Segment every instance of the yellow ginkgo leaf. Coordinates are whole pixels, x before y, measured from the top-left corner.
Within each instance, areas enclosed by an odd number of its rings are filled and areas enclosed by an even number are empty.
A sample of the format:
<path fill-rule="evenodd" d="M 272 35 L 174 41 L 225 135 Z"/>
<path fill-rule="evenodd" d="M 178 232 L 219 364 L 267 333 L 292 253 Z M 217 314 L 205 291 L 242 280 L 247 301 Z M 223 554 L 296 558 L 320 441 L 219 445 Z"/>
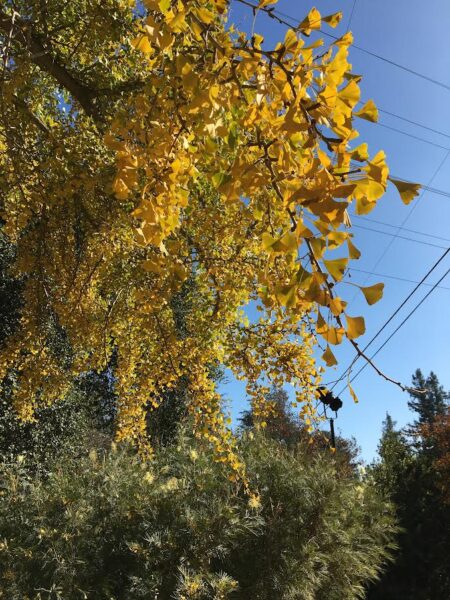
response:
<path fill-rule="evenodd" d="M 300 219 L 297 223 L 295 234 L 300 238 L 310 238 L 315 237 L 313 233 L 309 228 L 305 226 L 301 220 Z"/>
<path fill-rule="evenodd" d="M 356 403 L 360 402 L 359 401 L 349 381 L 348 381 L 347 385 L 351 396 L 354 402 Z"/>
<path fill-rule="evenodd" d="M 331 350 L 329 345 L 327 344 L 326 350 L 325 351 L 322 356 L 322 358 L 325 362 L 328 367 L 332 366 L 337 365 L 337 361 L 332 351 Z"/>
<path fill-rule="evenodd" d="M 363 106 L 360 110 L 354 113 L 354 116 L 373 122 L 378 122 L 378 110 L 374 102 L 370 98 Z"/>
<path fill-rule="evenodd" d="M 343 328 L 328 327 L 326 331 L 321 334 L 327 342 L 336 345 L 340 344 L 342 341 L 344 330 Z"/>
<path fill-rule="evenodd" d="M 160 0 L 158 3 L 159 8 L 163 14 L 165 14 L 169 11 L 171 4 L 171 0 Z"/>
<path fill-rule="evenodd" d="M 382 298 L 384 289 L 384 283 L 378 283 L 371 286 L 365 287 L 359 287 L 363 293 L 368 304 L 371 305 L 377 302 Z"/>
<path fill-rule="evenodd" d="M 340 298 L 336 297 L 331 300 L 330 299 L 329 307 L 334 316 L 338 316 L 344 311 L 346 306 L 347 306 L 347 303 Z"/>
<path fill-rule="evenodd" d="M 327 270 L 330 274 L 336 281 L 340 281 L 343 277 L 348 263 L 348 258 L 339 258 L 341 259 L 327 260 L 323 261 L 325 266 Z"/>
<path fill-rule="evenodd" d="M 359 197 L 361 198 L 357 198 L 356 203 L 355 214 L 358 215 L 365 215 L 370 213 L 376 206 L 376 202 L 374 201 L 368 200 L 368 199 L 364 197 Z"/>
<path fill-rule="evenodd" d="M 354 194 L 357 199 L 364 197 L 370 202 L 374 202 L 384 195 L 385 191 L 385 187 L 383 184 L 368 177 L 355 181 L 356 186 Z"/>
<path fill-rule="evenodd" d="M 281 285 L 275 287 L 275 295 L 280 304 L 288 308 L 292 308 L 296 303 L 296 299 L 297 285 Z"/>
<path fill-rule="evenodd" d="M 336 13 L 323 17 L 322 16 L 322 21 L 326 22 L 328 25 L 334 28 L 339 24 L 342 18 L 343 14 L 342 12 L 336 12 Z"/>
<path fill-rule="evenodd" d="M 201 7 L 202 8 L 197 8 L 195 12 L 202 22 L 206 24 L 210 24 L 214 19 L 214 14 L 209 10 L 207 8 Z"/>
<path fill-rule="evenodd" d="M 328 248 L 333 249 L 337 248 L 342 245 L 348 236 L 348 232 L 336 231 L 332 231 L 329 233 L 325 231 L 325 235 L 328 233 Z"/>
<path fill-rule="evenodd" d="M 367 143 L 362 143 L 351 151 L 351 158 L 354 160 L 361 162 L 368 160 L 369 156 Z"/>
<path fill-rule="evenodd" d="M 271 4 L 275 4 L 279 1 L 277 0 L 259 0 L 258 4 L 258 8 L 263 8 Z"/>
<path fill-rule="evenodd" d="M 357 104 L 360 98 L 360 88 L 354 80 L 351 80 L 343 89 L 339 91 L 338 96 L 341 101 L 349 107 L 352 108 Z"/>
<path fill-rule="evenodd" d="M 355 339 L 359 337 L 365 333 L 365 322 L 363 317 L 350 317 L 346 315 L 347 327 L 347 337 L 350 339 Z"/>
<path fill-rule="evenodd" d="M 147 36 L 143 35 L 142 35 L 135 38 L 131 41 L 131 44 L 135 49 L 140 51 L 146 54 L 150 54 L 154 51 Z"/>
<path fill-rule="evenodd" d="M 396 187 L 399 193 L 402 200 L 405 204 L 409 204 L 419 193 L 420 188 L 421 188 L 420 184 L 405 181 L 397 180 L 393 178 L 389 177 L 389 179 Z"/>
<path fill-rule="evenodd" d="M 286 33 L 285 38 L 283 44 L 285 46 L 286 50 L 290 50 L 296 46 L 297 46 L 298 42 L 297 34 L 292 29 L 288 29 Z"/>
<path fill-rule="evenodd" d="M 312 8 L 305 19 L 300 23 L 299 27 L 305 35 L 309 35 L 312 30 L 320 29 L 321 25 L 321 14 L 316 8 Z"/>
<path fill-rule="evenodd" d="M 353 260 L 356 260 L 360 258 L 361 254 L 361 253 L 358 248 L 354 245 L 352 241 L 348 238 L 347 240 L 347 244 L 349 252 L 349 258 Z"/>

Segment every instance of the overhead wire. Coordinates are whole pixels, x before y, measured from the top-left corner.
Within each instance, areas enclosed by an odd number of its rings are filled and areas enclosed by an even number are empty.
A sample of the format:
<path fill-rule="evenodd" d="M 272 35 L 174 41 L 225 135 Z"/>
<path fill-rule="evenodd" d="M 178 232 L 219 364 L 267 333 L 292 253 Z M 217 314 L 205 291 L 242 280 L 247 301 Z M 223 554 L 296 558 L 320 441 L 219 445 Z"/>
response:
<path fill-rule="evenodd" d="M 417 76 L 450 90 L 450 86 L 405 66 L 388 59 L 366 49 L 356 44 L 352 44 L 352 48 L 359 50 Z M 378 111 L 428 131 L 450 139 L 450 134 L 438 130 L 411 119 L 387 110 L 378 106 Z M 402 134 L 412 138 L 446 150 L 450 150 L 449 148 L 393 127 L 385 123 L 377 122 L 378 125 Z M 262 11 L 268 16 L 274 18 L 274 15 L 279 15 L 291 21 L 299 22 L 292 16 L 275 9 L 269 11 Z M 346 30 L 348 33 L 354 14 L 357 0 L 354 0 L 348 24 Z M 340 39 L 329 32 L 321 30 L 322 34 L 335 40 Z M 237 1 L 255 9 L 259 8 L 250 2 L 239 0 Z M 287 25 L 298 28 L 298 24 L 284 23 Z M 365 100 L 359 103 L 364 104 Z"/>
<path fill-rule="evenodd" d="M 393 117 L 431 132 L 442 136 L 450 139 L 450 134 L 443 132 L 425 125 L 417 122 L 418 121 L 413 120 L 384 109 L 377 106 L 378 111 Z M 360 102 L 363 103 L 365 102 Z"/>
<path fill-rule="evenodd" d="M 386 124 L 387 123 L 377 121 L 372 123 L 373 124 L 395 132 L 430 145 L 438 148 L 443 150 L 450 151 L 448 147 L 426 139 L 416 135 L 402 130 Z"/>
<path fill-rule="evenodd" d="M 446 249 L 446 246 L 438 245 L 433 243 L 415 239 L 405 236 L 390 232 L 386 232 L 381 230 L 375 229 L 361 225 L 354 224 L 353 227 L 369 231 L 376 233 L 394 237 L 398 239 L 402 239 L 408 241 L 436 248 L 442 249 Z"/>
<path fill-rule="evenodd" d="M 349 18 L 346 28 L 347 33 L 350 29 L 356 6 L 356 4 L 357 0 L 353 0 L 353 4 Z"/>
<path fill-rule="evenodd" d="M 450 134 L 445 133 L 416 121 L 387 110 L 377 105 L 378 111 L 385 114 L 398 119 L 415 126 L 450 139 Z M 394 127 L 383 122 L 375 121 L 376 125 L 430 145 L 446 151 L 450 151 L 448 147 Z M 262 11 L 268 16 L 274 18 L 273 14 L 288 18 L 294 22 L 295 18 L 282 12 L 271 8 L 270 12 Z M 259 8 L 246 0 L 236 0 L 239 2 L 254 9 Z M 347 26 L 348 31 L 354 12 L 356 4 L 356 0 L 354 0 L 349 22 Z M 322 30 L 321 33 L 334 39 L 340 39 Z M 386 59 L 389 62 L 407 70 L 407 68 Z M 362 48 L 354 44 L 351 46 L 360 50 Z M 364 99 L 358 104 L 365 104 Z M 290 22 L 284 24 L 291 26 Z M 418 73 L 413 71 L 414 75 Z"/>
<path fill-rule="evenodd" d="M 376 277 L 391 279 L 407 283 L 415 284 L 419 283 L 418 281 L 405 278 L 399 276 L 377 273 L 370 273 L 369 271 L 353 267 L 350 268 L 350 272 L 355 271 L 361 273 L 374 275 Z M 438 286 L 438 289 L 446 290 L 450 291 L 450 287 Z M 423 282 L 422 285 L 427 287 L 431 287 L 434 285 Z"/>
<path fill-rule="evenodd" d="M 436 177 L 450 155 L 450 149 L 445 155 L 430 179 L 427 185 L 423 187 L 421 192 L 419 196 L 398 228 L 396 232 L 392 238 L 385 247 L 383 251 L 376 261 L 374 265 L 371 270 L 372 273 L 376 269 L 392 246 L 395 241 L 399 236 L 399 233 L 402 229 L 405 224 L 409 219 L 417 207 L 425 192 L 425 187 L 429 187 Z M 365 279 L 363 286 L 369 280 L 370 274 Z M 356 297 L 356 293 L 351 300 L 349 304 L 353 302 Z"/>
<path fill-rule="evenodd" d="M 368 349 L 396 316 L 431 274 L 439 265 L 450 252 L 450 246 L 444 252 L 437 261 L 436 261 L 408 295 L 400 304 L 391 315 L 363 348 L 363 354 Z M 331 391 L 337 386 L 339 382 L 343 380 L 350 371 L 353 366 L 358 360 L 361 357 L 358 355 L 347 368 L 344 372 L 334 383 L 330 390 Z M 435 289 L 435 284 L 432 289 Z"/>
<path fill-rule="evenodd" d="M 352 44 L 352 48 L 364 53 L 411 74 L 449 91 L 450 91 L 450 85 L 424 74 L 381 55 L 356 44 Z M 297 19 L 291 15 L 284 13 L 277 9 L 271 9 L 270 12 L 263 11 L 271 17 L 270 13 L 274 14 L 294 22 L 298 23 Z M 332 39 L 337 40 L 341 38 L 328 32 L 321 30 L 321 34 Z M 294 25 L 290 23 L 285 23 L 291 27 L 298 28 L 298 24 Z"/>
<path fill-rule="evenodd" d="M 376 351 L 376 352 L 369 357 L 371 362 L 387 344 L 413 315 L 418 309 L 433 292 L 434 290 L 438 288 L 440 283 L 445 279 L 450 272 L 450 267 L 444 274 L 432 287 L 429 291 L 420 301 L 408 314 L 403 320 Z M 370 363 L 366 362 L 351 379 L 349 383 L 353 382 Z M 338 394 L 339 397 L 342 393 L 347 389 L 348 385 L 347 383 Z"/>
<path fill-rule="evenodd" d="M 402 230 L 411 233 L 423 236 L 448 242 L 450 243 L 450 238 L 448 238 L 429 233 L 403 227 Z M 399 226 L 394 224 L 359 215 L 352 215 L 352 219 L 364 220 L 371 223 L 375 223 L 379 225 L 382 225 L 387 227 L 396 228 Z"/>
<path fill-rule="evenodd" d="M 450 155 L 450 149 L 415 135 L 399 130 L 384 123 L 378 123 L 378 125 L 442 149 L 446 151 L 445 155 L 426 186 L 422 186 L 422 191 L 419 197 L 400 226 L 398 226 L 396 234 L 390 234 L 393 238 L 386 247 L 373 268 L 374 270 L 384 257 L 396 239 L 406 237 L 398 235 L 416 208 L 425 191 L 427 191 L 445 196 L 450 196 L 447 192 L 431 188 L 431 184 Z M 450 85 L 431 77 L 353 43 L 352 47 L 357 50 L 449 91 Z M 450 251 L 447 247 L 444 252 L 427 273 L 383 325 L 364 348 L 363 353 L 373 343 L 392 320 L 415 293 Z M 449 268 L 446 273 L 435 283 L 424 297 L 410 312 L 400 324 L 371 357 L 370 360 L 376 356 L 392 338 L 447 276 L 450 271 Z M 450 139 L 450 135 L 396 114 L 387 110 L 379 108 L 381 112 Z M 274 14 L 292 21 L 297 21 L 294 17 L 271 7 L 270 11 L 263 11 L 270 17 L 275 18 Z M 358 356 L 338 380 L 334 384 L 331 390 L 344 378 L 360 356 Z M 358 372 L 352 377 L 351 382 L 368 366 L 367 361 Z M 322 34 L 335 40 L 340 38 L 322 30 Z M 349 22 L 350 25 L 357 0 L 354 1 Z M 441 247 L 431 243 L 421 242 L 436 247 Z M 375 274 L 373 270 L 367 273 L 370 276 Z M 287 26 L 298 27 L 289 23 L 285 22 Z M 340 393 L 344 391 L 348 386 L 347 384 Z M 249 2 L 243 2 L 250 6 Z M 410 240 L 419 242 L 419 240 Z"/>

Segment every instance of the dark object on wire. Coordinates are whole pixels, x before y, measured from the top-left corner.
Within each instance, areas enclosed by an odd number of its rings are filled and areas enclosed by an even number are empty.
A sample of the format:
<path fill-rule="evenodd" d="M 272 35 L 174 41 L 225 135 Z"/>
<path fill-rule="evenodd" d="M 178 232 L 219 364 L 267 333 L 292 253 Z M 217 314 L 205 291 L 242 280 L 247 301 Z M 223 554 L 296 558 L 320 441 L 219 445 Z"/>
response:
<path fill-rule="evenodd" d="M 335 412 L 337 417 L 337 412 L 343 405 L 342 401 L 337 397 L 334 396 L 331 391 L 323 386 L 319 386 L 318 390 L 320 394 L 320 401 L 324 404 L 325 410 L 325 416 L 326 414 L 326 407 L 328 406 L 331 410 Z M 335 437 L 334 424 L 334 419 L 330 417 L 330 442 L 331 448 L 336 449 Z"/>
<path fill-rule="evenodd" d="M 320 394 L 320 399 L 323 404 L 330 407 L 330 409 L 336 412 L 343 406 L 343 402 L 339 398 L 334 396 L 331 391 L 321 385 L 318 389 Z"/>

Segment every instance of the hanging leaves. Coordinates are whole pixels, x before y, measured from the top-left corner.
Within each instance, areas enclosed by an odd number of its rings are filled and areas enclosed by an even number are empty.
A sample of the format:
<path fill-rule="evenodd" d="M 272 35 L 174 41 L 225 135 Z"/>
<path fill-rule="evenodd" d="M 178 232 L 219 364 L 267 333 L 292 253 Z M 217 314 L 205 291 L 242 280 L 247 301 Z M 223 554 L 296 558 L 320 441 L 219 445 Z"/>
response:
<path fill-rule="evenodd" d="M 300 23 L 299 27 L 305 35 L 309 36 L 312 30 L 320 29 L 321 25 L 321 14 L 316 8 L 312 8 L 305 19 Z"/>
<path fill-rule="evenodd" d="M 359 403 L 359 401 L 355 392 L 354 391 L 354 390 L 350 384 L 350 381 L 348 377 L 347 385 L 350 394 L 355 404 Z"/>
<path fill-rule="evenodd" d="M 339 281 L 343 278 L 347 267 L 348 262 L 348 258 L 339 258 L 341 259 L 325 260 L 323 261 L 325 266 L 327 270 L 333 278 L 334 280 Z"/>
<path fill-rule="evenodd" d="M 378 283 L 371 286 L 364 287 L 360 287 L 360 289 L 363 293 L 366 300 L 369 305 L 372 305 L 379 301 L 382 298 L 384 289 L 384 283 Z"/>
<path fill-rule="evenodd" d="M 333 367 L 331 366 L 337 365 L 337 361 L 328 344 L 325 351 L 322 355 L 322 358 L 328 367 Z"/>
<path fill-rule="evenodd" d="M 351 262 L 362 255 L 353 243 L 349 213 L 368 214 L 386 191 L 388 169 L 383 151 L 371 157 L 366 143 L 353 148 L 355 115 L 375 121 L 376 109 L 371 100 L 358 111 L 360 75 L 352 74 L 347 55 L 353 36 L 348 32 L 322 52 L 323 39 L 308 45 L 305 37 L 325 24 L 337 26 L 341 13 L 322 18 L 316 8 L 274 48 L 268 50 L 257 32 L 250 38 L 227 24 L 229 2 L 145 0 L 137 14 L 126 0 L 101 5 L 73 0 L 71 7 L 87 25 L 80 45 L 78 28 L 55 10 L 50 29 L 31 2 L 24 36 L 13 36 L 10 61 L 5 68 L 5 104 L 0 120 L 0 134 L 9 146 L 0 145 L 3 230 L 17 243 L 17 270 L 25 282 L 23 319 L 0 353 L 0 377 L 14 369 L 19 374 L 13 400 L 21 416 L 32 419 L 34 406 L 63 397 L 72 378 L 90 370 L 106 369 L 114 353 L 118 396 L 118 437 L 145 446 L 149 402 L 156 407 L 166 392 L 182 383 L 190 396 L 189 408 L 196 432 L 215 447 L 217 458 L 243 474 L 207 365 L 223 364 L 245 383 L 255 409 L 265 421 L 264 379 L 297 388 L 297 400 L 310 408 L 320 374 L 312 356 L 316 332 L 328 342 L 322 359 L 330 367 L 337 363 L 329 347 L 364 334 L 363 317 L 349 317 L 342 285 Z M 69 79 L 23 48 L 24 40 L 44 38 L 46 30 L 58 31 L 58 55 L 52 53 L 53 41 L 42 39 L 50 64 L 58 64 L 71 75 L 65 111 L 54 104 Z M 49 341 L 49 323 L 57 323 L 70 343 L 72 356 L 64 362 Z M 417 195 L 417 185 L 392 180 L 405 203 Z M 382 298 L 382 284 L 361 288 L 369 305 Z M 251 323 L 241 310 L 253 302 L 261 318 Z M 274 1 L 259 0 L 256 7 L 269 14 Z M 35 120 L 10 98 L 25 101 Z M 314 333 L 310 331 L 311 313 L 319 313 Z M 357 173 L 350 161 L 359 161 Z"/>
<path fill-rule="evenodd" d="M 347 337 L 352 340 L 359 337 L 365 333 L 365 322 L 363 317 L 351 317 L 346 314 L 347 330 Z"/>
<path fill-rule="evenodd" d="M 368 100 L 363 106 L 360 110 L 354 113 L 355 116 L 372 122 L 378 122 L 378 111 L 376 106 L 373 100 Z"/>
<path fill-rule="evenodd" d="M 407 205 L 416 197 L 419 195 L 420 188 L 420 184 L 413 183 L 399 180 L 389 177 L 389 180 L 394 184 L 398 191 L 403 202 Z"/>

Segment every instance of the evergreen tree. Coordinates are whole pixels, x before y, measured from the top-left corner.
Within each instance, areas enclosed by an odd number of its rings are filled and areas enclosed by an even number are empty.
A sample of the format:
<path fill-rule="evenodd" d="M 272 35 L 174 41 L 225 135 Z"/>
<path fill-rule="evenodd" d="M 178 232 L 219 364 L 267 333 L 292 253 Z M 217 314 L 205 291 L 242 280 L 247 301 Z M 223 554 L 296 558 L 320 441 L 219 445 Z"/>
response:
<path fill-rule="evenodd" d="M 408 477 L 412 467 L 413 459 L 412 452 L 403 433 L 395 428 L 396 424 L 388 412 L 382 426 L 382 435 L 378 447 L 379 462 L 374 465 L 372 469 L 378 484 L 384 492 L 390 495 L 397 504 L 401 500 L 398 496 L 405 481 Z"/>
<path fill-rule="evenodd" d="M 418 417 L 414 422 L 414 428 L 426 424 L 431 424 L 438 415 L 444 415 L 446 408 L 446 404 L 449 398 L 449 394 L 443 388 L 434 372 L 430 372 L 429 376 L 425 378 L 420 369 L 417 369 L 412 378 L 412 387 L 418 390 L 423 390 L 423 393 L 419 391 L 410 390 L 411 400 L 407 403 L 410 409 L 417 413 Z"/>
<path fill-rule="evenodd" d="M 441 485 L 442 479 L 437 470 L 436 456 L 437 448 L 443 446 L 436 443 L 431 433 L 434 429 L 437 417 L 445 412 L 445 401 L 448 396 L 433 373 L 425 379 L 419 369 L 413 376 L 413 386 L 428 391 L 424 394 L 412 391 L 409 406 L 419 415 L 413 426 L 401 431 L 397 430 L 389 414 L 383 424 L 383 431 L 378 450 L 380 459 L 371 467 L 370 472 L 379 488 L 390 497 L 396 506 L 399 524 L 402 529 L 398 539 L 399 547 L 395 561 L 377 584 L 371 587 L 367 596 L 372 600 L 394 600 L 410 598 L 416 600 L 447 600 L 450 596 L 450 575 L 447 558 L 450 554 L 450 526 L 447 508 L 443 500 Z"/>

